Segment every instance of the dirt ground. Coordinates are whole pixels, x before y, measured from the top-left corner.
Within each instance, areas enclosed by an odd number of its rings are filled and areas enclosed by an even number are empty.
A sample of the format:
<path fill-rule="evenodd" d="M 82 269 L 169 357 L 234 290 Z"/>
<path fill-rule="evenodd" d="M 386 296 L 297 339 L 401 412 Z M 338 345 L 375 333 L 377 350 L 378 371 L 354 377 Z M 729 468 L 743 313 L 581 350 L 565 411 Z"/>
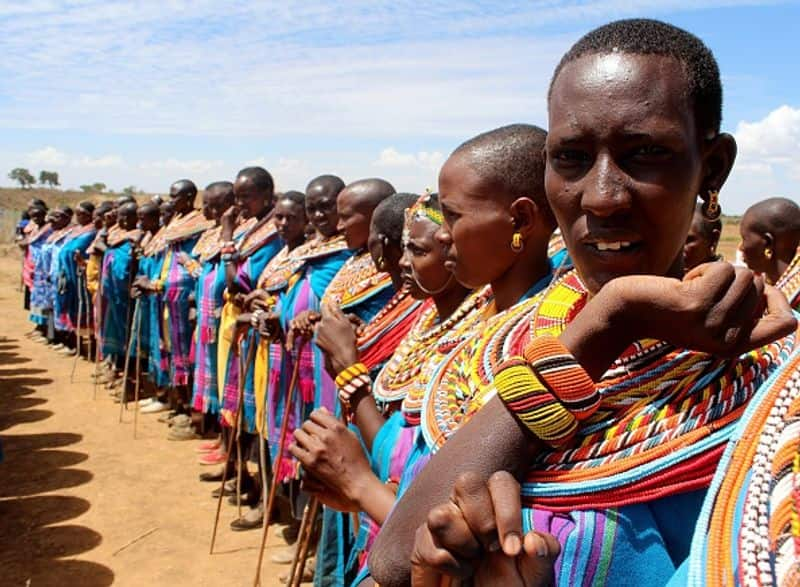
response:
<path fill-rule="evenodd" d="M 156 421 L 157 415 L 140 415 L 137 440 L 133 440 L 133 415 L 131 410 L 119 424 L 119 408 L 102 388 L 93 400 L 92 365 L 82 360 L 78 362 L 74 383 L 69 383 L 73 361 L 23 337 L 30 328 L 17 287 L 19 258 L 13 254 L 0 254 L 0 439 L 5 457 L 0 465 L 0 584 L 39 586 L 173 585 L 253 585 L 260 531 L 233 533 L 227 526 L 236 516 L 236 507 L 224 504 L 214 556 L 208 553 L 216 502 L 209 494 L 218 485 L 198 482 L 198 474 L 208 469 L 197 464 L 196 441 L 174 442 L 166 440 L 167 426 Z M 268 563 L 269 553 L 286 546 L 271 530 L 265 559 L 262 586 L 281 585 L 276 576 L 287 567 Z"/>

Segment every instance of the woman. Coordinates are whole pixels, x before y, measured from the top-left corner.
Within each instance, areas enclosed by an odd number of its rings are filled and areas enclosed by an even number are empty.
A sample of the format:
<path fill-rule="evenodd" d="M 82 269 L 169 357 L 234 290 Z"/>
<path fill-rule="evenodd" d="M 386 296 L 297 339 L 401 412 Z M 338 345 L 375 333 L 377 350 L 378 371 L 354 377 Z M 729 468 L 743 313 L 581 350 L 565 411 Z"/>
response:
<path fill-rule="evenodd" d="M 74 227 L 71 225 L 72 215 L 72 210 L 66 206 L 55 209 L 50 212 L 50 221 L 53 231 L 45 240 L 37 259 L 34 271 L 34 285 L 31 298 L 31 312 L 46 330 L 46 341 L 50 344 L 55 344 L 56 335 L 54 322 L 53 311 L 56 294 L 56 285 L 52 274 L 53 264 L 59 250 Z"/>
<path fill-rule="evenodd" d="M 40 206 L 32 206 L 29 210 L 32 228 L 26 238 L 20 245 L 25 248 L 25 257 L 23 267 L 23 279 L 26 289 L 26 309 L 30 310 L 30 319 L 34 324 L 34 328 L 30 333 L 33 338 L 40 340 L 44 338 L 43 334 L 44 322 L 41 311 L 32 300 L 35 283 L 35 269 L 39 259 L 43 245 L 52 232 L 52 226 L 47 221 L 47 208 Z"/>
<path fill-rule="evenodd" d="M 794 201 L 784 198 L 772 198 L 753 205 L 745 212 L 740 225 L 742 241 L 740 248 L 745 262 L 750 269 L 764 275 L 770 283 L 774 284 L 786 295 L 794 310 L 800 308 L 800 224 L 800 208 Z"/>
<path fill-rule="evenodd" d="M 456 481 L 451 506 L 436 509 L 438 525 L 422 524 L 413 554 L 418 580 L 435 580 L 438 572 L 474 575 L 480 585 L 491 575 L 511 585 L 549 578 L 541 570 L 554 562 L 557 584 L 598 583 L 665 584 L 689 552 L 687 527 L 695 521 L 717 462 L 734 427 L 756 390 L 784 367 L 794 350 L 794 321 L 782 296 L 745 271 L 737 273 L 728 264 L 714 263 L 688 274 L 682 282 L 682 248 L 698 194 L 710 216 L 735 157 L 735 141 L 720 131 L 721 91 L 717 66 L 709 50 L 691 34 L 655 20 L 618 21 L 589 33 L 564 56 L 554 76 L 549 97 L 546 193 L 576 268 L 555 283 L 532 318 L 529 334 L 509 349 L 509 360 L 497 366 L 494 384 L 498 394 L 437 453 L 395 512 L 399 522 L 423 521 L 403 504 L 430 510 L 419 498 L 434 476 L 448 484 L 457 468 L 474 471 Z M 399 555 L 383 567 L 373 555 L 374 573 L 381 584 L 394 585 L 410 567 L 399 568 Z M 519 517 L 520 489 L 510 474 L 503 472 L 486 481 L 499 461 L 507 472 L 525 472 L 523 527 Z M 411 552 L 408 528 L 385 534 L 400 554 Z M 475 443 L 475 435 L 493 432 L 492 442 Z M 766 296 L 767 314 L 760 318 Z M 486 530 L 476 536 L 469 528 Z"/>

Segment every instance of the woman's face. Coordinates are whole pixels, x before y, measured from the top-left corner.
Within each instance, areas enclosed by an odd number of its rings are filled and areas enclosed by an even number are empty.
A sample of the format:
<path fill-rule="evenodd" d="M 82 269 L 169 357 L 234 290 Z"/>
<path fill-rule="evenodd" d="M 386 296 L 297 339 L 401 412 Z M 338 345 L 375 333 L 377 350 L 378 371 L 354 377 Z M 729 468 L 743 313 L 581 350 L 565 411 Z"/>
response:
<path fill-rule="evenodd" d="M 681 64 L 673 58 L 615 53 L 585 56 L 567 64 L 555 80 L 549 102 L 549 133 L 547 139 L 546 192 L 574 263 L 590 291 L 596 292 L 608 281 L 618 276 L 640 274 L 682 276 L 682 251 L 697 197 L 703 189 L 704 159 L 687 90 L 687 80 Z"/>
<path fill-rule="evenodd" d="M 274 215 L 277 232 L 286 244 L 295 245 L 304 240 L 306 220 L 305 211 L 303 206 L 289 199 L 281 199 L 276 203 Z"/>
<path fill-rule="evenodd" d="M 246 176 L 239 176 L 234 183 L 234 191 L 236 204 L 242 211 L 242 217 L 249 218 L 259 216 L 270 203 L 262 192 L 261 192 L 250 178 Z"/>
<path fill-rule="evenodd" d="M 437 234 L 437 239 L 448 249 L 445 265 L 465 287 L 474 288 L 491 283 L 505 274 L 515 261 L 516 255 L 511 248 L 514 225 L 509 206 L 504 204 L 505 198 L 493 197 L 492 188 L 470 166 L 464 155 L 457 154 L 448 158 L 439 175 L 439 197 L 445 222 Z"/>
<path fill-rule="evenodd" d="M 306 213 L 309 221 L 318 232 L 324 237 L 331 237 L 337 233 L 337 227 L 339 219 L 337 211 L 337 200 L 336 196 L 324 193 L 315 190 L 308 193 L 306 197 Z"/>
<path fill-rule="evenodd" d="M 403 280 L 411 295 L 417 299 L 421 299 L 444 292 L 453 281 L 453 274 L 444 266 L 447 258 L 447 249 L 435 238 L 440 226 L 426 218 L 415 218 L 408 228 L 408 239 L 404 246 L 403 255 L 400 260 L 400 267 Z"/>
<path fill-rule="evenodd" d="M 751 270 L 760 273 L 765 273 L 769 271 L 770 267 L 770 263 L 765 254 L 768 244 L 767 238 L 761 231 L 757 229 L 751 215 L 745 214 L 740 225 L 740 234 L 742 239 L 740 247 L 744 261 Z"/>
<path fill-rule="evenodd" d="M 79 225 L 84 226 L 88 224 L 92 221 L 92 213 L 85 209 L 80 207 L 78 207 L 75 212 L 75 216 L 76 220 Z"/>

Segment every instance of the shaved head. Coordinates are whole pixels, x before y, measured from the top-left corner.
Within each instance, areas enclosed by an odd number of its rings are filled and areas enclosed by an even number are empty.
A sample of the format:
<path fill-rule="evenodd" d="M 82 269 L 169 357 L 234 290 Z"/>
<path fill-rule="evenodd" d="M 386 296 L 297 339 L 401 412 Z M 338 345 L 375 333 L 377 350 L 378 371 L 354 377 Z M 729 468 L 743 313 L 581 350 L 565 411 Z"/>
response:
<path fill-rule="evenodd" d="M 357 250 L 366 246 L 370 231 L 370 222 L 375 208 L 384 200 L 395 193 L 394 187 L 387 181 L 375 178 L 370 178 L 353 182 L 344 188 L 337 199 L 338 223 L 338 228 L 344 235 L 350 249 Z"/>
<path fill-rule="evenodd" d="M 378 178 L 369 178 L 355 181 L 349 184 L 343 190 L 353 199 L 357 208 L 372 211 L 380 202 L 397 192 L 395 189 L 388 181 Z"/>
<path fill-rule="evenodd" d="M 765 274 L 775 284 L 797 253 L 797 249 L 800 244 L 800 207 L 792 200 L 785 198 L 770 198 L 751 206 L 745 213 L 739 228 L 742 239 L 740 249 L 747 265 L 754 271 Z"/>
<path fill-rule="evenodd" d="M 785 198 L 769 198 L 753 205 L 744 213 L 743 222 L 747 221 L 751 229 L 764 233 L 771 233 L 775 236 L 800 232 L 800 207 L 792 200 Z"/>
<path fill-rule="evenodd" d="M 306 188 L 306 195 L 317 195 L 321 197 L 327 196 L 336 197 L 344 189 L 345 185 L 342 179 L 337 176 L 331 175 L 321 175 L 311 180 Z"/>

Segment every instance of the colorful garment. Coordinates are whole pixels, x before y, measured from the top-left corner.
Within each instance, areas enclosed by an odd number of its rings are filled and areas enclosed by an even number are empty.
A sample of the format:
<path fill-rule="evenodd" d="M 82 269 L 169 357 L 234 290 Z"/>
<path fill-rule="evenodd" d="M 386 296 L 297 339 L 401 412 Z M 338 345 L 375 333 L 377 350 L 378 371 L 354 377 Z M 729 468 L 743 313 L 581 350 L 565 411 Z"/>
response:
<path fill-rule="evenodd" d="M 794 335 L 730 361 L 648 340 L 640 341 L 626 351 L 588 395 L 577 397 L 578 365 L 560 350 L 556 337 L 585 304 L 588 294 L 576 272 L 571 271 L 548 292 L 530 319 L 508 334 L 508 356 L 524 355 L 531 382 L 519 387 L 509 373 L 523 373 L 516 358 L 495 367 L 494 387 L 507 406 L 538 434 L 558 414 L 576 418 L 577 425 L 549 441 L 538 453 L 523 482 L 523 528 L 553 533 L 562 544 L 562 553 L 556 562 L 557 585 L 615 584 L 622 580 L 634 584 L 665 584 L 688 554 L 690 533 L 685 532 L 697 519 L 704 496 L 724 449 L 749 401 L 770 377 L 784 368 L 795 347 Z M 548 405 L 540 400 L 553 396 L 557 403 Z M 536 410 L 549 405 L 546 417 Z"/>
<path fill-rule="evenodd" d="M 158 388 L 163 388 L 169 385 L 169 368 L 167 359 L 163 321 L 164 304 L 160 292 L 156 293 L 143 295 L 139 299 L 140 310 L 141 345 L 137 347 L 147 359 L 147 377 Z M 167 245 L 166 241 L 163 237 L 167 227 L 161 227 L 143 246 L 143 251 L 138 264 L 138 275 L 159 286 Z"/>
<path fill-rule="evenodd" d="M 192 256 L 197 262 L 197 287 L 195 295 L 196 302 L 197 322 L 194 337 L 194 368 L 192 405 L 195 410 L 205 414 L 217 414 L 219 410 L 217 375 L 217 346 L 218 330 L 222 306 L 224 302 L 223 296 L 226 284 L 224 267 L 221 262 L 219 252 L 222 244 L 221 235 L 221 227 L 217 226 L 204 232 L 192 251 Z"/>
<path fill-rule="evenodd" d="M 256 428 L 256 414 L 254 382 L 254 370 L 247 365 L 244 373 L 240 373 L 240 352 L 243 359 L 250 353 L 250 345 L 258 345 L 260 336 L 253 331 L 251 339 L 243 339 L 239 348 L 238 341 L 234 341 L 236 319 L 242 311 L 227 299 L 222 313 L 218 354 L 218 364 L 225 364 L 218 373 L 222 394 L 222 414 L 225 422 L 231 425 L 239 403 L 239 381 L 243 377 L 243 402 L 242 406 L 244 430 L 252 434 Z M 253 225 L 241 238 L 237 245 L 239 256 L 235 282 L 239 291 L 246 294 L 253 290 L 259 277 L 272 259 L 283 247 L 283 242 L 278 235 L 271 213 Z"/>
<path fill-rule="evenodd" d="M 31 237 L 28 247 L 28 262 L 25 267 L 26 285 L 31 289 L 30 306 L 30 320 L 39 326 L 45 325 L 47 320 L 45 312 L 48 304 L 47 299 L 47 273 L 44 266 L 49 264 L 49 260 L 43 258 L 48 240 L 53 233 L 53 229 L 49 224 L 45 224 Z"/>
<path fill-rule="evenodd" d="M 103 259 L 100 290 L 102 315 L 100 344 L 103 356 L 123 357 L 128 341 L 129 311 L 131 307 L 129 290 L 132 283 L 132 273 L 135 269 L 134 265 L 135 261 L 133 253 L 134 247 L 133 241 L 138 241 L 140 234 L 136 231 L 120 231 L 108 237 L 108 247 Z"/>
<path fill-rule="evenodd" d="M 307 418 L 312 410 L 322 406 L 334 412 L 336 399 L 334 384 L 324 367 L 324 356 L 315 343 L 302 344 L 298 340 L 292 352 L 287 352 L 283 344 L 261 341 L 256 355 L 255 384 L 258 429 L 268 438 L 272 460 L 279 454 L 280 436 L 288 393 L 296 393 L 287 430 L 287 439 L 291 437 L 296 426 Z M 286 333 L 292 320 L 301 313 L 307 311 L 319 311 L 321 299 L 330 282 L 352 254 L 347 248 L 343 237 L 337 235 L 328 239 L 315 238 L 290 252 L 286 248 L 270 262 L 259 280 L 259 286 L 275 297 L 274 312 L 279 316 L 281 327 Z M 297 477 L 298 467 L 285 446 L 280 468 L 272 473 L 282 482 Z M 299 361 L 297 387 L 293 391 L 289 389 L 296 361 Z"/>
<path fill-rule="evenodd" d="M 56 294 L 54 310 L 55 326 L 57 330 L 66 331 L 75 331 L 78 327 L 77 322 L 80 297 L 84 298 L 83 314 L 81 318 L 82 324 L 89 324 L 88 317 L 91 311 L 86 301 L 85 292 L 79 290 L 79 286 L 85 290 L 85 284 L 79 284 L 78 275 L 78 268 L 74 257 L 77 252 L 85 259 L 87 250 L 97 232 L 94 225 L 90 223 L 72 231 L 64 243 L 58 255 L 58 262 L 55 270 L 56 276 Z"/>
<path fill-rule="evenodd" d="M 323 302 L 338 305 L 343 311 L 357 315 L 363 322 L 367 323 L 384 307 L 395 292 L 389 274 L 377 270 L 369 252 L 361 251 L 350 258 L 331 282 L 325 292 Z"/>
<path fill-rule="evenodd" d="M 775 285 L 780 290 L 785 294 L 791 306 L 795 311 L 800 310 L 800 251 L 799 249 L 789 266 Z"/>
<path fill-rule="evenodd" d="M 163 237 L 168 245 L 162 266 L 161 281 L 163 285 L 164 321 L 164 332 L 169 343 L 170 365 L 170 383 L 172 387 L 188 386 L 192 369 L 191 354 L 192 330 L 189 319 L 189 298 L 195 289 L 195 279 L 189 271 L 180 261 L 181 253 L 189 254 L 192 250 L 203 232 L 210 228 L 210 222 L 204 218 L 200 211 L 194 210 L 182 216 L 175 216 L 167 227 Z"/>

